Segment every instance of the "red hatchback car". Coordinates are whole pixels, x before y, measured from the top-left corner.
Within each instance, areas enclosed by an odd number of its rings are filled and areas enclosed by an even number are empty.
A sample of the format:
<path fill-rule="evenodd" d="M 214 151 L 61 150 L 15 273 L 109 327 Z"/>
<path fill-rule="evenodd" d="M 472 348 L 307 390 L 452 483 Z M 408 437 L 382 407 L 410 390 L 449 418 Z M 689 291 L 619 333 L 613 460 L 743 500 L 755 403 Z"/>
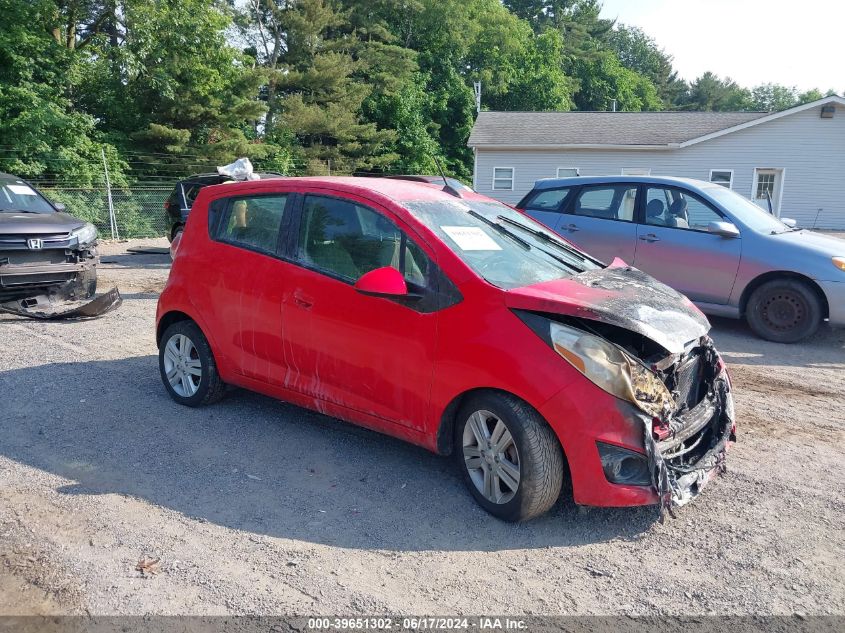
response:
<path fill-rule="evenodd" d="M 596 506 L 683 505 L 720 469 L 735 427 L 729 376 L 708 335 L 709 322 L 685 297 L 617 259 L 607 266 L 570 245 L 540 224 L 501 203 L 469 191 L 393 179 L 347 178 L 287 178 L 210 186 L 202 190 L 191 213 L 166 286 L 157 306 L 157 338 L 162 381 L 175 402 L 194 407 L 218 400 L 230 383 L 408 440 L 443 455 L 453 455 L 472 494 L 488 512 L 515 522 L 535 517 L 553 506 L 568 475 L 576 503 Z"/>

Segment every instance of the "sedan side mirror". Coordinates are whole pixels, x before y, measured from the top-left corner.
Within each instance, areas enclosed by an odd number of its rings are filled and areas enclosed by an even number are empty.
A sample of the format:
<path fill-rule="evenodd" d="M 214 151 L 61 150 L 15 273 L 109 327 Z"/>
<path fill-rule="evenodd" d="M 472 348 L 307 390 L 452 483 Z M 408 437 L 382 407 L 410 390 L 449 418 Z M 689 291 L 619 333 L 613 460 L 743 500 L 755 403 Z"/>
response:
<path fill-rule="evenodd" d="M 395 268 L 389 266 L 372 270 L 361 276 L 354 285 L 355 289 L 360 293 L 373 296 L 388 297 L 403 297 L 408 295 L 408 290 L 407 285 L 401 272 Z"/>
<path fill-rule="evenodd" d="M 740 236 L 740 231 L 733 223 L 724 221 L 713 221 L 708 224 L 708 232 L 728 238 L 736 238 Z"/>
<path fill-rule="evenodd" d="M 57 202 L 53 204 L 53 205 L 57 212 L 64 212 L 66 209 L 66 205 L 60 202 Z"/>
<path fill-rule="evenodd" d="M 791 218 L 780 218 L 781 222 L 790 228 L 795 228 L 797 224 L 796 220 Z"/>

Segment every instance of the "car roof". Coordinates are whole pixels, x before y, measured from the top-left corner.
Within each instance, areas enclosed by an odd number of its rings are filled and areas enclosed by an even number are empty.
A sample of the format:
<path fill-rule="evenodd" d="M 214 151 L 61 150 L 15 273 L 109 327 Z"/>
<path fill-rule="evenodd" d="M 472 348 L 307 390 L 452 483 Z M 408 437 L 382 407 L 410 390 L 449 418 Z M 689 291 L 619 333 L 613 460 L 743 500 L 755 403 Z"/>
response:
<path fill-rule="evenodd" d="M 454 201 L 459 198 L 444 192 L 442 184 L 394 178 L 354 177 L 284 177 L 284 184 L 288 186 L 310 186 L 370 197 L 386 198 L 395 202 L 422 201 Z M 279 185 L 278 180 L 266 179 L 257 181 L 232 182 L 209 186 L 218 192 L 224 189 L 228 192 L 237 191 L 242 188 L 250 190 L 263 189 L 271 190 Z M 467 189 L 461 189 L 461 197 L 467 199 L 488 200 L 488 198 Z"/>
<path fill-rule="evenodd" d="M 564 178 L 554 178 L 540 179 L 536 181 L 533 190 L 539 190 L 570 186 L 598 184 L 635 183 L 666 185 L 684 185 L 697 188 L 707 188 L 720 185 L 696 179 L 666 176 L 618 175 L 610 175 L 608 176 L 584 176 Z"/>

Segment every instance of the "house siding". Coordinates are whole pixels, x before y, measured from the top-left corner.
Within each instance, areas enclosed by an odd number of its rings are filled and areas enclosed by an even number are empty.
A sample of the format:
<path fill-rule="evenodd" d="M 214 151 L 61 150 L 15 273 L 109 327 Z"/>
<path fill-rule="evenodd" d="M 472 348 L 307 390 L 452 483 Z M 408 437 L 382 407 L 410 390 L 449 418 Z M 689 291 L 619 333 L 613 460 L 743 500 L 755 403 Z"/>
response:
<path fill-rule="evenodd" d="M 478 192 L 513 205 L 530 191 L 537 179 L 556 177 L 557 167 L 578 167 L 581 176 L 621 175 L 623 169 L 645 168 L 651 170 L 651 175 L 686 177 L 708 181 L 711 169 L 733 170 L 733 191 L 751 198 L 755 167 L 784 169 L 780 216 L 795 218 L 803 228 L 845 229 L 845 107 L 837 105 L 833 119 L 820 119 L 821 106 L 813 108 L 680 149 L 642 150 L 499 150 L 477 147 L 474 179 Z M 514 191 L 492 190 L 493 167 L 514 167 Z"/>

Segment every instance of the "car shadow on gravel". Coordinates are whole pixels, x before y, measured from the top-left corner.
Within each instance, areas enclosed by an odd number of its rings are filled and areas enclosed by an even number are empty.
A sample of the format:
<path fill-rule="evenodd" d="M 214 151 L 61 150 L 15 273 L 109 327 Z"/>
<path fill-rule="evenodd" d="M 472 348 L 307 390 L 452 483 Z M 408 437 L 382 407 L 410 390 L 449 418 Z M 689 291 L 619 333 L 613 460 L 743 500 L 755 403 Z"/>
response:
<path fill-rule="evenodd" d="M 72 480 L 58 492 L 75 495 L 117 494 L 134 496 L 193 518 L 253 533 L 356 549 L 484 551 L 569 546 L 619 539 L 636 539 L 657 519 L 655 508 L 579 510 L 571 501 L 562 501 L 545 516 L 519 526 L 498 521 L 481 510 L 467 492 L 451 460 L 391 438 L 249 392 L 234 389 L 220 404 L 195 410 L 173 404 L 160 384 L 155 355 L 106 361 L 44 365 L 0 373 L 0 384 L 8 413 L 0 418 L 0 453 L 13 460 Z"/>

